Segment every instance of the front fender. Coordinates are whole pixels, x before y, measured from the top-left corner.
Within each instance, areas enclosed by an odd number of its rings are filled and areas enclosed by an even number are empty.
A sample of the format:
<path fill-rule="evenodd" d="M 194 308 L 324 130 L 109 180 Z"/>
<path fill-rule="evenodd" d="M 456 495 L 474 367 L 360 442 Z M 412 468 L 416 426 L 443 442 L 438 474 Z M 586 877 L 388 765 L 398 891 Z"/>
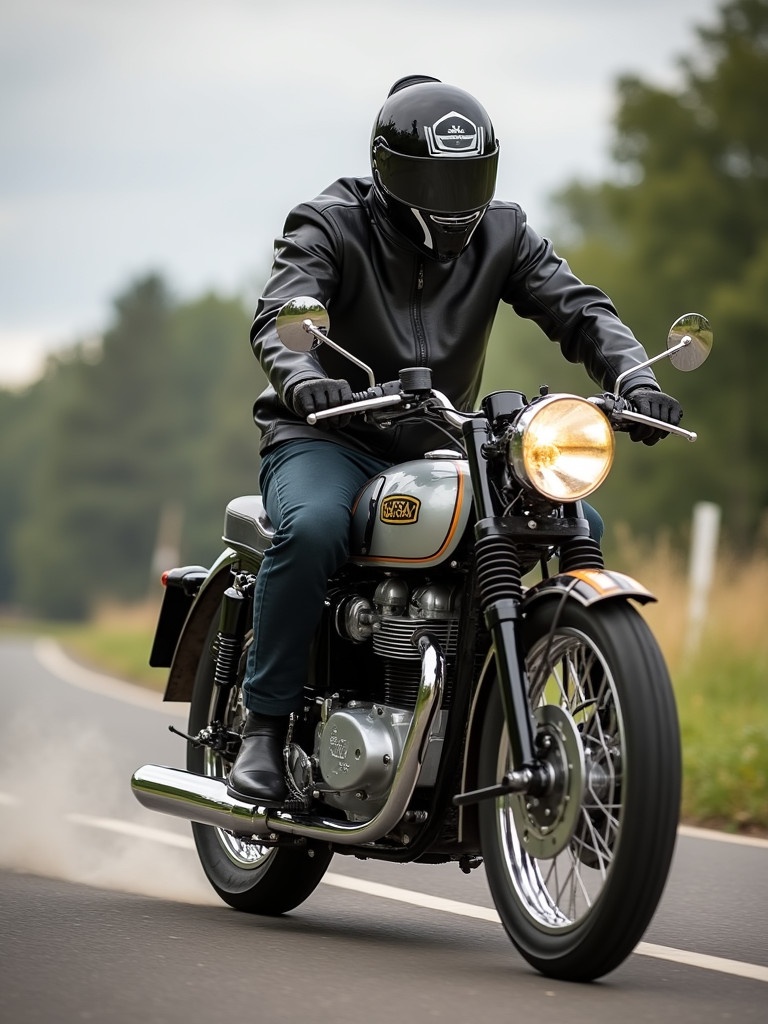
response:
<path fill-rule="evenodd" d="M 641 584 L 630 576 L 611 570 L 591 568 L 573 570 L 544 579 L 527 590 L 523 599 L 523 610 L 535 601 L 547 596 L 568 593 L 586 607 L 603 600 L 621 598 L 633 598 L 644 604 L 656 600 L 655 596 Z"/>

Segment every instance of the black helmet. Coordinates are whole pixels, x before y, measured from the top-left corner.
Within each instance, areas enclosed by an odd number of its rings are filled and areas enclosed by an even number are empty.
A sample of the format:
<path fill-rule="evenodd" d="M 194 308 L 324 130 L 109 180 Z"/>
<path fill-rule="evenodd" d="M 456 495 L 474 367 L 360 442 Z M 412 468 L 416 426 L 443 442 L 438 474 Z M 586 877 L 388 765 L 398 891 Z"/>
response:
<path fill-rule="evenodd" d="M 377 117 L 371 138 L 371 163 L 376 195 L 392 225 L 428 256 L 443 261 L 457 257 L 467 245 L 494 194 L 498 157 L 498 145 L 490 118 L 481 104 L 465 91 L 425 76 L 410 76 L 395 83 Z"/>

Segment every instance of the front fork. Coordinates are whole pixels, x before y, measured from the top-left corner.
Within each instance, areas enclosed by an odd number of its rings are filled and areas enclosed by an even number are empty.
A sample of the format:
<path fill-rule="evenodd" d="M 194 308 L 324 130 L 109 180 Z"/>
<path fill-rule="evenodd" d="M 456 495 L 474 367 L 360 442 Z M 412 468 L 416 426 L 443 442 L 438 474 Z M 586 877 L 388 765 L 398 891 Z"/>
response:
<path fill-rule="evenodd" d="M 512 769 L 497 786 L 457 795 L 454 804 L 467 804 L 512 792 L 526 792 L 537 796 L 545 791 L 550 778 L 536 751 L 536 725 L 528 700 L 528 689 L 519 629 L 522 594 L 521 569 L 515 541 L 500 524 L 488 478 L 484 448 L 490 438 L 485 420 L 472 420 L 465 424 L 464 431 L 477 516 L 475 531 L 476 543 L 477 584 L 482 612 L 494 646 L 501 697 L 512 757 Z"/>

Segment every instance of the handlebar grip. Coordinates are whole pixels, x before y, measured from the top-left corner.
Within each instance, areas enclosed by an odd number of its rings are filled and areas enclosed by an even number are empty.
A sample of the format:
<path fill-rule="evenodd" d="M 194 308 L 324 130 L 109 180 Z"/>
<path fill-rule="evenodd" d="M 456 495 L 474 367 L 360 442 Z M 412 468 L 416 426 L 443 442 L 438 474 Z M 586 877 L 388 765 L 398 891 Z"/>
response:
<path fill-rule="evenodd" d="M 350 402 L 359 402 L 378 396 L 374 388 L 369 388 L 359 392 L 353 392 L 351 398 Z"/>
<path fill-rule="evenodd" d="M 400 394 L 401 390 L 401 386 L 400 381 L 392 381 L 382 384 L 376 384 L 360 392 L 353 392 L 351 402 L 354 403 Z"/>

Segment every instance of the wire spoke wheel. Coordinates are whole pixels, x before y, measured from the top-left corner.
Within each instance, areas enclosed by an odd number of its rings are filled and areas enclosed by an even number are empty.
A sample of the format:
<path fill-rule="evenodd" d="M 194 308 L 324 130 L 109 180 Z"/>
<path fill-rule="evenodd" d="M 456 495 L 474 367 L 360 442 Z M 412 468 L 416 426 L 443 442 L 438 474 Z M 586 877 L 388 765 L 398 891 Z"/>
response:
<path fill-rule="evenodd" d="M 543 796 L 511 795 L 480 805 L 481 840 L 490 887 L 506 930 L 521 953 L 543 974 L 586 981 L 617 967 L 642 936 L 661 896 L 673 850 L 679 805 L 680 749 L 674 698 L 661 654 L 645 623 L 633 608 L 623 603 L 599 604 L 587 609 L 571 598 L 561 607 L 558 602 L 539 602 L 525 618 L 526 662 L 538 757 L 546 768 L 549 784 Z M 492 785 L 513 768 L 499 694 L 493 694 L 486 716 L 480 765 L 481 785 Z"/>
<path fill-rule="evenodd" d="M 214 834 L 224 853 L 235 866 L 247 871 L 262 867 L 276 852 L 276 848 L 253 842 L 220 828 L 214 828 Z M 206 746 L 202 750 L 202 774 L 210 777 L 223 778 L 227 776 L 232 764 L 218 752 Z M 232 690 L 226 709 L 223 726 L 239 733 L 245 717 L 240 686 Z M 212 719 L 217 696 L 216 687 L 213 687 L 207 721 Z"/>
<path fill-rule="evenodd" d="M 311 841 L 293 843 L 290 839 L 282 846 L 265 845 L 216 827 L 193 822 L 192 830 L 200 862 L 209 881 L 222 900 L 236 909 L 256 914 L 273 915 L 285 913 L 302 903 L 318 885 L 333 856 L 330 844 Z M 189 733 L 194 736 L 211 724 L 219 689 L 214 680 L 215 671 L 214 642 L 217 633 L 218 611 L 211 624 L 197 671 L 190 710 Z M 223 751 L 207 746 L 188 746 L 187 766 L 190 771 L 217 778 L 226 778 L 236 751 L 227 741 Z M 239 682 L 229 693 L 221 724 L 232 734 L 239 733 L 246 714 L 242 701 L 242 694 Z M 241 677 L 244 661 L 243 655 L 240 670 Z"/>

